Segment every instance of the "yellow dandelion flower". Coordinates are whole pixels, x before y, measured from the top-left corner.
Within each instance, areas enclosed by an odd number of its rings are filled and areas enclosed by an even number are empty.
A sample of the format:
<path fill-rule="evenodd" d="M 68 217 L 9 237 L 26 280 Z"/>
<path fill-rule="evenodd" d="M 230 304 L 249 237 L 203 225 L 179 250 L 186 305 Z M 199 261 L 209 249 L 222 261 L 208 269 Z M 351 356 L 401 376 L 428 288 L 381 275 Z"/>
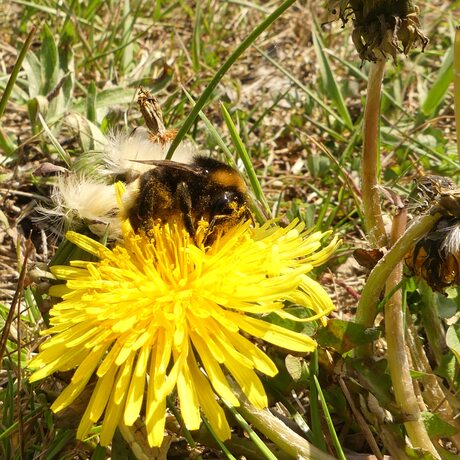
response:
<path fill-rule="evenodd" d="M 98 379 L 77 432 L 78 439 L 84 439 L 102 417 L 100 441 L 103 446 L 109 444 L 118 424 L 132 425 L 142 414 L 150 446 L 161 446 L 164 435 L 167 396 L 176 389 L 185 426 L 192 431 L 199 428 L 203 413 L 222 440 L 230 438 L 230 429 L 217 396 L 236 406 L 240 405 L 224 374 L 230 374 L 251 402 L 258 408 L 267 407 L 267 397 L 257 372 L 270 376 L 277 374 L 277 368 L 268 356 L 247 337 L 254 337 L 295 352 L 311 352 L 316 346 L 315 341 L 307 336 L 263 320 L 264 314 L 275 313 L 281 317 L 301 321 L 283 309 L 286 300 L 309 308 L 317 314 L 313 318 L 320 319 L 334 308 L 331 300 L 320 285 L 306 275 L 312 268 L 325 262 L 339 244 L 335 237 L 326 248 L 320 249 L 324 233 L 306 231 L 303 224 L 294 221 L 284 229 L 270 223 L 252 229 L 249 221 L 241 223 L 215 239 L 210 247 L 204 247 L 200 240 L 206 229 L 206 223 L 200 224 L 195 241 L 178 225 L 155 226 L 149 236 L 134 233 L 126 221 L 123 225 L 123 242 L 111 249 L 81 234 L 69 231 L 67 238 L 81 248 L 98 257 L 98 262 L 72 261 L 70 266 L 55 266 L 50 269 L 58 279 L 66 280 L 66 284 L 51 287 L 50 294 L 63 298 L 51 311 L 51 327 L 43 333 L 51 336 L 29 365 L 34 371 L 30 381 L 37 381 L 57 371 L 76 369 L 71 382 L 53 403 L 52 410 L 56 412 L 70 405 L 85 387 L 94 373 Z"/>

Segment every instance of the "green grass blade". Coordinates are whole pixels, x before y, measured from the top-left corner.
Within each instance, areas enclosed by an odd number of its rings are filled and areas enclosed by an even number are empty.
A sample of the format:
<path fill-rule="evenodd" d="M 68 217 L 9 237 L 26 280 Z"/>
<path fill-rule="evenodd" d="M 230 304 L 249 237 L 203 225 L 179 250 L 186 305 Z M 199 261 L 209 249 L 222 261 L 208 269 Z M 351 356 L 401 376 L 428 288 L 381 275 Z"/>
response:
<path fill-rule="evenodd" d="M 190 447 L 194 448 L 196 447 L 196 443 L 191 433 L 187 428 L 183 419 L 181 415 L 173 401 L 173 400 L 170 394 L 167 398 L 167 405 L 169 409 L 172 413 L 181 427 L 182 435 L 186 440 L 190 446 Z M 203 457 L 199 456 L 198 458 L 200 459 Z"/>
<path fill-rule="evenodd" d="M 454 50 L 454 100 L 455 120 L 457 139 L 457 154 L 460 161 L 460 28 L 457 28 L 455 33 Z"/>
<path fill-rule="evenodd" d="M 195 10 L 195 18 L 192 38 L 192 63 L 194 72 L 199 72 L 200 68 L 201 54 L 201 29 L 202 17 L 201 2 L 197 2 Z"/>
<path fill-rule="evenodd" d="M 324 451 L 328 450 L 327 449 L 322 430 L 321 421 L 321 414 L 319 409 L 317 388 L 313 379 L 318 372 L 318 351 L 316 350 L 311 354 L 311 358 L 309 368 L 311 378 L 310 383 L 310 415 L 311 419 L 312 443 L 318 448 Z"/>
<path fill-rule="evenodd" d="M 212 427 L 205 417 L 202 417 L 203 422 L 206 427 L 206 428 L 210 433 L 216 443 L 222 451 L 222 452 L 228 460 L 236 460 L 236 459 L 228 449 L 226 445 L 219 439 Z"/>
<path fill-rule="evenodd" d="M 52 443 L 48 450 L 45 460 L 51 460 L 61 458 L 62 451 L 64 450 L 66 446 L 75 436 L 75 432 L 72 430 L 62 430 L 57 432 L 55 438 Z"/>
<path fill-rule="evenodd" d="M 229 69 L 250 45 L 287 9 L 297 0 L 286 0 L 272 13 L 253 30 L 248 36 L 235 50 L 218 70 L 209 84 L 195 105 L 169 148 L 166 159 L 171 159 L 174 152 L 196 119 L 200 111 L 204 106 L 220 81 Z"/>
<path fill-rule="evenodd" d="M 0 100 L 0 119 L 3 114 L 10 96 L 18 75 L 27 52 L 32 42 L 36 29 L 35 27 L 32 27 L 20 52 L 18 58 L 15 63 L 13 67 L 12 72 L 9 78 L 3 94 Z"/>
<path fill-rule="evenodd" d="M 14 3 L 25 6 L 29 8 L 34 9 L 43 13 L 48 14 L 53 18 L 58 17 L 65 18 L 67 14 L 63 8 L 54 8 L 43 5 L 37 4 L 39 3 L 22 0 L 13 0 L 12 3 Z M 93 22 L 81 17 L 76 17 L 77 20 L 83 24 L 90 25 L 96 28 L 100 33 L 104 30 L 102 26 L 97 25 Z"/>
<path fill-rule="evenodd" d="M 223 104 L 221 104 L 221 110 L 226 124 L 228 128 L 234 145 L 244 165 L 250 181 L 252 189 L 258 201 L 261 203 L 266 214 L 270 216 L 270 210 L 261 186 L 247 151 L 227 110 Z"/>
<path fill-rule="evenodd" d="M 88 87 L 86 101 L 86 117 L 90 122 L 95 123 L 96 121 L 96 100 L 97 88 L 94 82 L 95 81 L 91 81 Z"/>
<path fill-rule="evenodd" d="M 443 101 L 454 76 L 453 67 L 453 45 L 447 52 L 440 68 L 437 76 L 432 86 L 427 93 L 425 98 L 421 105 L 421 114 L 426 118 L 433 116 L 436 112 L 437 109 Z"/>
<path fill-rule="evenodd" d="M 348 129 L 353 130 L 353 123 L 345 102 L 330 65 L 329 60 L 324 50 L 325 46 L 320 37 L 316 26 L 312 31 L 312 35 L 314 47 L 318 61 L 320 75 L 323 86 L 333 104 L 336 108 L 342 119 L 342 122 Z"/>
<path fill-rule="evenodd" d="M 59 57 L 57 45 L 54 39 L 54 35 L 48 26 L 44 23 L 42 33 L 42 44 L 40 50 L 41 78 L 41 89 L 40 94 L 45 96 L 53 90 L 58 83 L 59 77 Z"/>
<path fill-rule="evenodd" d="M 235 418 L 238 423 L 247 433 L 249 437 L 254 444 L 259 450 L 263 457 L 268 460 L 277 460 L 275 456 L 258 435 L 240 413 L 231 405 L 223 401 L 223 402 L 230 411 Z"/>
<path fill-rule="evenodd" d="M 3 128 L 0 125 L 0 150 L 4 150 L 3 151 L 6 155 L 10 155 L 16 150 L 17 146 L 11 139 Z"/>
<path fill-rule="evenodd" d="M 258 5 L 252 2 L 248 2 L 241 0 L 226 0 L 226 3 L 231 3 L 242 6 L 248 8 L 252 8 L 252 9 L 260 11 L 266 14 L 268 14 L 269 10 L 265 7 L 261 5 Z"/>
<path fill-rule="evenodd" d="M 214 126 L 212 124 L 203 112 L 200 111 L 199 114 L 200 119 L 204 122 L 207 129 L 216 142 L 223 151 L 226 159 L 232 167 L 235 167 L 234 159 L 232 154 Z M 195 104 L 195 101 L 189 93 L 183 88 L 184 93 L 191 103 Z"/>
<path fill-rule="evenodd" d="M 121 44 L 123 48 L 121 50 L 121 66 L 123 74 L 126 74 L 133 62 L 134 51 L 133 50 L 133 43 L 130 39 L 134 24 L 134 19 L 131 19 L 131 6 L 129 0 L 124 0 L 123 9 L 123 33 L 122 40 Z"/>
<path fill-rule="evenodd" d="M 43 129 L 48 136 L 51 142 L 56 149 L 58 154 L 70 169 L 72 162 L 70 156 L 62 147 L 49 128 L 41 113 L 38 113 L 38 118 L 41 124 Z"/>
<path fill-rule="evenodd" d="M 343 120 L 339 115 L 320 99 L 319 99 L 317 95 L 291 74 L 285 69 L 279 63 L 273 59 L 266 53 L 263 50 L 256 46 L 256 48 L 261 55 L 279 70 L 291 81 L 313 100 L 329 115 L 335 119 L 343 125 Z"/>
<path fill-rule="evenodd" d="M 337 458 L 340 460 L 346 460 L 346 457 L 344 453 L 341 445 L 336 433 L 333 422 L 330 415 L 325 398 L 318 380 L 316 376 L 317 375 L 313 375 L 314 382 L 320 399 L 321 404 L 332 440 L 334 446 L 337 454 Z"/>

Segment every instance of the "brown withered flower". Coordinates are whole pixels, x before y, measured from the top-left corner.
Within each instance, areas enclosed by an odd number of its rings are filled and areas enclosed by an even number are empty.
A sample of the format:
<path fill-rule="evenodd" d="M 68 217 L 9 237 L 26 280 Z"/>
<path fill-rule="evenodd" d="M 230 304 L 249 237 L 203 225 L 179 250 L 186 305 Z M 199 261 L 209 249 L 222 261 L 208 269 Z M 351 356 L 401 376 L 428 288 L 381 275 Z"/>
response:
<path fill-rule="evenodd" d="M 413 274 L 425 280 L 434 291 L 443 292 L 448 287 L 460 285 L 460 191 L 451 179 L 440 176 L 425 176 L 418 181 L 416 191 L 418 204 L 415 213 L 440 213 L 441 217 L 434 227 L 416 243 L 413 249 L 406 257 L 406 263 Z"/>
<path fill-rule="evenodd" d="M 333 0 L 328 2 L 329 10 L 340 18 L 344 25 L 351 19 L 354 26 L 352 34 L 352 39 L 361 59 L 375 62 L 390 55 L 395 59 L 398 53 L 408 54 L 411 48 L 419 43 L 423 51 L 429 40 L 421 29 L 419 18 L 419 8 L 410 0 L 357 0 L 353 1 Z"/>

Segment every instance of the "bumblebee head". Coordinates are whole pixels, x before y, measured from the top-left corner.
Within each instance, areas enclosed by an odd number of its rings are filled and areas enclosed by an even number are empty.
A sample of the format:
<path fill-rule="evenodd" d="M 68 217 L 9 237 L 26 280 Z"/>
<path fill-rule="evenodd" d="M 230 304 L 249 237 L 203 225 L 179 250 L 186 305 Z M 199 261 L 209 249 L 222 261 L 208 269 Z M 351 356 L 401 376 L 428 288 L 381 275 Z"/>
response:
<path fill-rule="evenodd" d="M 226 216 L 231 215 L 238 211 L 242 207 L 244 207 L 246 202 L 246 198 L 244 194 L 239 191 L 235 190 L 226 190 L 216 197 L 216 199 L 212 202 L 210 212 L 212 220 L 217 216 Z"/>

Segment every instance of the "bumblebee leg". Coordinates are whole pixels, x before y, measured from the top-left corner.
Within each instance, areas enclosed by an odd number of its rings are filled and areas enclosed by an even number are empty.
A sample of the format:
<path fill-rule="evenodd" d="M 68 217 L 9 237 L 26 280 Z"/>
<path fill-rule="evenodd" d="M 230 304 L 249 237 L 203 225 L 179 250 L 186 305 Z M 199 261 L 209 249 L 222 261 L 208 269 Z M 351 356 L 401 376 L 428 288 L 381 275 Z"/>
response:
<path fill-rule="evenodd" d="M 174 201 L 172 192 L 159 173 L 156 169 L 143 173 L 140 179 L 137 204 L 133 205 L 129 213 L 129 217 L 131 224 L 136 231 L 142 229 L 147 233 L 158 220 L 164 221 L 169 211 L 174 208 Z"/>
<path fill-rule="evenodd" d="M 181 211 L 183 215 L 183 223 L 186 229 L 190 236 L 194 237 L 196 233 L 191 213 L 192 209 L 192 201 L 189 189 L 186 183 L 183 181 L 178 184 L 177 189 L 177 195 L 179 202 L 179 206 Z"/>

